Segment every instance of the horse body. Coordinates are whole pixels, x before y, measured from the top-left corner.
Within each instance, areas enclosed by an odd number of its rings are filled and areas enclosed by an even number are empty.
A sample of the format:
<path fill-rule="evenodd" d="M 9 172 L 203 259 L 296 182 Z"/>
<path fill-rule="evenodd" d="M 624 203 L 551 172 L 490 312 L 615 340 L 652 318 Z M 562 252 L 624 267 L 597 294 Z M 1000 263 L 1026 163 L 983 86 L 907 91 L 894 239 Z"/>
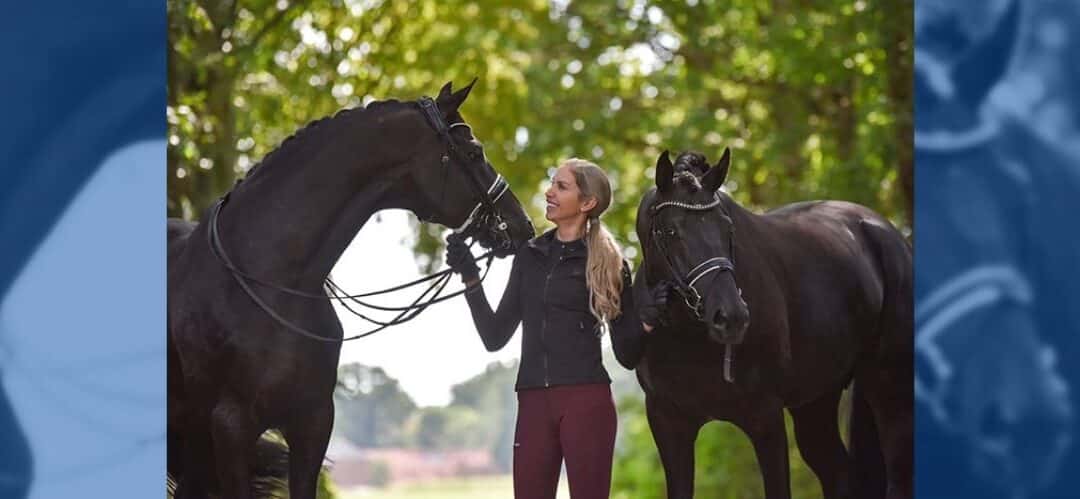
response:
<path fill-rule="evenodd" d="M 191 456 L 233 454 L 250 455 L 257 439 L 267 428 L 281 428 L 286 434 L 297 474 L 290 473 L 290 488 L 305 489 L 311 487 L 327 443 L 333 416 L 332 398 L 341 343 L 314 341 L 289 331 L 258 309 L 211 252 L 207 240 L 207 222 L 189 228 L 169 241 L 169 337 L 177 361 L 172 374 L 177 375 L 185 397 L 179 408 L 170 411 L 170 426 L 183 433 Z M 372 213 L 390 204 L 380 202 L 377 190 L 361 188 L 352 193 L 333 186 L 309 187 L 296 179 L 256 181 L 234 190 L 219 223 L 232 258 L 247 264 L 245 269 L 255 275 L 283 276 L 280 284 L 315 294 L 346 245 Z M 303 327 L 340 341 L 344 331 L 329 301 L 301 300 L 281 293 L 266 292 L 261 296 L 273 309 Z M 233 427 L 243 428 L 237 439 L 245 442 L 234 447 L 219 444 L 215 435 Z M 285 200 L 301 200 L 314 194 L 327 201 L 320 212 Z M 324 433 L 326 442 L 288 437 L 298 433 Z M 185 469 L 209 465 L 204 462 L 188 462 Z M 280 192 L 266 192 L 269 185 L 282 185 Z M 218 472 L 211 467 L 200 474 L 212 477 Z M 309 165 L 301 169 L 317 175 L 317 168 Z M 252 468 L 254 463 L 242 462 L 242 468 Z"/>
<path fill-rule="evenodd" d="M 863 219 L 881 223 L 881 218 L 861 206 L 838 202 L 800 203 L 783 207 L 764 215 L 756 215 L 728 203 L 737 227 L 736 250 L 739 260 L 737 278 L 745 299 L 753 314 L 746 341 L 736 349 L 737 391 L 712 394 L 740 399 L 747 393 L 768 393 L 779 398 L 787 406 L 801 406 L 811 401 L 824 391 L 846 386 L 853 374 L 856 356 L 850 345 L 866 345 L 876 340 L 884 283 L 872 252 L 873 244 L 866 239 Z M 653 337 L 653 343 L 664 343 L 665 338 L 681 350 L 678 360 L 686 360 L 692 349 L 706 361 L 700 368 L 711 373 L 698 379 L 720 379 L 724 346 L 695 333 L 675 337 Z M 828 295 L 817 292 L 823 283 L 839 291 Z M 763 360 L 751 364 L 738 361 L 744 354 Z M 698 340 L 694 347 L 687 346 L 683 336 L 691 336 Z M 680 333 L 692 331 L 695 326 L 682 326 Z"/>
<path fill-rule="evenodd" d="M 229 270 L 211 248 L 210 237 L 213 227 L 230 260 L 244 272 L 296 291 L 319 295 L 331 268 L 369 217 L 381 209 L 404 208 L 439 223 L 461 225 L 475 196 L 460 178 L 465 167 L 475 169 L 465 174 L 495 174 L 480 153 L 471 156 L 483 166 L 449 164 L 447 149 L 413 106 L 395 102 L 366 120 L 363 111 L 346 111 L 322 123 L 321 144 L 302 136 L 276 154 L 276 165 L 263 166 L 240 183 L 197 224 L 171 220 L 168 225 L 169 443 L 184 450 L 170 461 L 170 474 L 180 477 L 175 497 L 204 497 L 219 489 L 224 497 L 250 498 L 257 442 L 265 429 L 280 428 L 289 446 L 289 497 L 314 499 L 316 482 L 333 424 L 333 396 L 343 330 L 329 299 L 307 299 L 257 284 L 247 284 L 268 307 L 298 327 L 314 332 L 324 340 L 306 337 L 279 322 L 255 302 L 241 283 L 244 278 Z M 516 244 L 532 236 L 531 226 L 513 195 L 499 201 L 498 210 L 512 214 L 509 233 Z M 470 88 L 451 95 L 448 84 L 438 98 L 448 124 Z M 446 169 L 462 168 L 451 175 Z"/>
<path fill-rule="evenodd" d="M 838 201 L 797 202 L 758 216 L 740 207 L 724 194 L 720 194 L 720 207 L 733 225 L 734 279 L 751 316 L 742 342 L 731 342 L 733 382 L 724 379 L 725 344 L 709 336 L 707 324 L 692 315 L 689 307 L 672 307 L 670 325 L 652 334 L 637 375 L 644 392 L 651 427 L 667 474 L 668 498 L 691 498 L 693 493 L 693 443 L 701 426 L 712 420 L 732 421 L 751 438 L 763 474 L 766 498 L 790 498 L 789 467 L 783 409 L 791 409 L 801 454 L 819 478 L 826 498 L 879 497 L 886 493 L 885 483 L 855 483 L 850 458 L 839 437 L 837 407 L 841 392 L 854 378 L 858 391 L 856 403 L 868 403 L 873 413 L 857 416 L 880 421 L 878 425 L 853 422 L 853 441 L 877 451 L 877 428 L 882 428 L 884 456 L 890 467 L 888 498 L 911 497 L 912 416 L 911 365 L 912 353 L 911 254 L 909 245 L 890 223 L 866 207 Z M 671 272 L 651 251 L 639 210 L 639 237 L 647 251 L 637 284 L 660 282 Z M 643 198 L 642 209 L 654 205 L 656 191 Z M 713 248 L 727 248 L 727 241 L 713 241 Z M 864 475 L 875 476 L 872 464 Z"/>

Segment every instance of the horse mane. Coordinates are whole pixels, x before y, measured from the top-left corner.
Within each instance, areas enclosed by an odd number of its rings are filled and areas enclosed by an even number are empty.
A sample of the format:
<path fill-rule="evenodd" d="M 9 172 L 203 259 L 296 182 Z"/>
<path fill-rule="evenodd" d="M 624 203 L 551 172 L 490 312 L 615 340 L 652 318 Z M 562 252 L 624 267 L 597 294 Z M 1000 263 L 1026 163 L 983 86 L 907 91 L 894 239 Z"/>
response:
<path fill-rule="evenodd" d="M 676 173 L 683 172 L 688 172 L 698 176 L 704 175 L 710 168 L 705 155 L 695 151 L 685 151 L 678 155 L 674 163 Z"/>
<path fill-rule="evenodd" d="M 265 164 L 272 163 L 275 158 L 285 156 L 285 152 L 290 152 L 310 138 L 316 136 L 313 131 L 331 125 L 335 125 L 349 121 L 345 118 L 369 118 L 383 113 L 403 103 L 395 99 L 389 99 L 384 101 L 373 101 L 366 106 L 343 109 L 339 110 L 332 115 L 327 116 L 308 122 L 286 138 L 275 148 L 268 153 L 248 170 L 243 178 L 248 179 Z"/>

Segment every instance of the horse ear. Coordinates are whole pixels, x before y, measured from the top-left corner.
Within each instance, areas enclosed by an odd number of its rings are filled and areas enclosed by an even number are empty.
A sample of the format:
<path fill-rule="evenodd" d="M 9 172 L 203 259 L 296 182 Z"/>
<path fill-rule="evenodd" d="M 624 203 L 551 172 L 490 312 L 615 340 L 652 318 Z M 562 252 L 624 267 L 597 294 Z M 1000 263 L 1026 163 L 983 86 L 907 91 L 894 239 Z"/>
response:
<path fill-rule="evenodd" d="M 449 83 L 444 88 L 449 95 L 444 97 L 441 92 L 438 102 L 439 107 L 447 117 L 456 112 L 468 96 L 477 80 L 475 77 L 467 86 L 451 94 L 449 94 Z"/>
<path fill-rule="evenodd" d="M 669 190 L 673 183 L 673 179 L 674 167 L 670 159 L 668 150 L 664 150 L 657 159 L 655 170 L 655 177 L 657 189 L 662 192 Z"/>
<path fill-rule="evenodd" d="M 730 149 L 726 147 L 719 161 L 703 176 L 702 183 L 703 187 L 706 191 L 713 192 L 719 189 L 723 184 L 729 171 L 730 161 Z"/>
<path fill-rule="evenodd" d="M 452 92 L 452 81 L 448 81 L 440 90 L 439 95 L 438 93 L 437 101 L 442 102 L 449 98 Z"/>

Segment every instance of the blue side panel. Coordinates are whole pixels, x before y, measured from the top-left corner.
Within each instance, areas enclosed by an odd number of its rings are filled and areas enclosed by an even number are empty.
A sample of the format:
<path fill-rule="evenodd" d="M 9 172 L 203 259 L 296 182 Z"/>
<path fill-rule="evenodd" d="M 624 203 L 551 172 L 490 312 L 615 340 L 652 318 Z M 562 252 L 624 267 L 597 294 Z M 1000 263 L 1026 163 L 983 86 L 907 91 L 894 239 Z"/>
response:
<path fill-rule="evenodd" d="M 1028 1 L 1024 0 L 961 1 L 917 0 L 915 22 L 916 209 L 915 220 L 916 288 L 916 498 L 1052 498 L 1077 497 L 1073 485 L 1080 458 L 1075 441 L 1077 392 L 1080 382 L 1080 266 L 1080 96 L 1080 4 L 1075 0 Z"/>
<path fill-rule="evenodd" d="M 0 336 L 0 498 L 102 497 L 143 498 L 165 494 L 165 230 L 165 2 L 60 1 L 16 2 L 5 7 L 5 26 L 0 32 L 0 54 L 5 66 L 0 82 L 3 110 L 0 120 Z"/>

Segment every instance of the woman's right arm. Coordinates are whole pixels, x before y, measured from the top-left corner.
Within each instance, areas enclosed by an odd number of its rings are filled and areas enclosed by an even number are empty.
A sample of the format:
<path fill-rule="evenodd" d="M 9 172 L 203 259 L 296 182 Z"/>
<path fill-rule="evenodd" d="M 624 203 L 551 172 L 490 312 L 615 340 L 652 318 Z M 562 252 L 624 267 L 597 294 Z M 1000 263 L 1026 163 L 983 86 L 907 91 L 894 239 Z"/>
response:
<path fill-rule="evenodd" d="M 515 256 L 507 286 L 503 293 L 497 311 L 492 311 L 479 278 L 466 283 L 469 290 L 465 295 L 471 311 L 474 323 L 486 349 L 491 352 L 499 350 L 509 341 L 522 319 L 520 292 L 521 270 L 519 266 L 520 259 Z"/>

